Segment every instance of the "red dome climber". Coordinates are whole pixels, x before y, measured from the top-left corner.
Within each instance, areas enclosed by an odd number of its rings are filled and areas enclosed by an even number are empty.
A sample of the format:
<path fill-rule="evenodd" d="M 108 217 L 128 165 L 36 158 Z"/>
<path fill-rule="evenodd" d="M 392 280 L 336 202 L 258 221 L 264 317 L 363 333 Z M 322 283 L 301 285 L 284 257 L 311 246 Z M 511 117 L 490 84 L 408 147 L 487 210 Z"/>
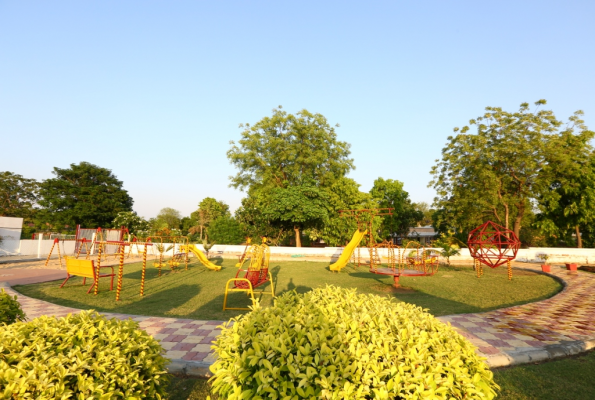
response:
<path fill-rule="evenodd" d="M 514 232 L 490 221 L 489 221 L 470 232 L 468 238 L 468 245 L 470 253 L 473 258 L 490 267 L 495 268 L 508 262 L 515 259 L 521 243 Z"/>

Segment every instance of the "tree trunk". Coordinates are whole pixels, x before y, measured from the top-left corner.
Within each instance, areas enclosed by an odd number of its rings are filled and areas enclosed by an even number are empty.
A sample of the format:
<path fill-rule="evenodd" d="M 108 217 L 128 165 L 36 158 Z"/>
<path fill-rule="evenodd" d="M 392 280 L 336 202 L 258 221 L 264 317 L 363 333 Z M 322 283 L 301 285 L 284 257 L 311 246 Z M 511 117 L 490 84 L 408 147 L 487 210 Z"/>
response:
<path fill-rule="evenodd" d="M 301 242 L 300 230 L 298 227 L 294 227 L 295 235 L 296 248 L 297 247 L 302 247 Z"/>
<path fill-rule="evenodd" d="M 508 229 L 509 229 L 509 208 L 507 204 L 504 205 L 505 209 L 505 228 Z"/>
<path fill-rule="evenodd" d="M 577 246 L 578 248 L 582 248 L 582 240 L 580 230 L 578 225 L 575 227 L 577 239 Z"/>
<path fill-rule="evenodd" d="M 519 237 L 520 239 L 520 233 L 521 225 L 522 215 L 518 215 L 515 219 L 514 226 L 514 232 L 518 239 Z"/>

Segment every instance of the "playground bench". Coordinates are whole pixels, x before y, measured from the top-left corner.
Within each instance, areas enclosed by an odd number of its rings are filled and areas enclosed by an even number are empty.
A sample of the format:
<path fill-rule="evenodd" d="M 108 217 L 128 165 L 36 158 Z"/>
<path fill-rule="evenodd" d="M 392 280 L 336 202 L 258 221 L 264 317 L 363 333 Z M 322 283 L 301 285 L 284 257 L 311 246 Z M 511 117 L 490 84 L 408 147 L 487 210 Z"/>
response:
<path fill-rule="evenodd" d="M 87 292 L 90 293 L 94 285 L 98 283 L 99 278 L 106 277 L 111 277 L 110 291 L 113 290 L 113 283 L 115 274 L 113 266 L 100 266 L 100 268 L 111 268 L 111 273 L 95 275 L 98 273 L 93 260 L 74 259 L 65 256 L 66 260 L 67 277 L 61 285 L 60 288 L 64 286 L 71 276 L 79 276 L 83 277 L 83 287 L 86 283 L 86 278 L 93 278 L 93 283 Z"/>

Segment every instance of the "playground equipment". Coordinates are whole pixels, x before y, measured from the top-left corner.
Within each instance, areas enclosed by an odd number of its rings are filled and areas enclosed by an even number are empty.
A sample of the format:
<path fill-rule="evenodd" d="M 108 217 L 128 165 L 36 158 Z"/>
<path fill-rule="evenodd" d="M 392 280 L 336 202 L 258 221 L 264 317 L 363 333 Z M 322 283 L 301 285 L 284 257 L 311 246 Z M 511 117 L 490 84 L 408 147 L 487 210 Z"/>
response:
<path fill-rule="evenodd" d="M 124 226 L 118 229 L 86 228 L 82 228 L 77 224 L 76 234 L 74 238 L 55 238 L 46 260 L 45 266 L 47 266 L 55 248 L 58 253 L 60 264 L 62 267 L 62 258 L 66 255 L 64 249 L 64 242 L 74 240 L 75 244 L 73 256 L 78 259 L 84 247 L 86 255 L 85 258 L 87 261 L 97 248 L 97 246 L 103 246 L 101 253 L 105 260 L 109 254 L 117 257 L 119 250 L 118 245 L 112 244 L 123 242 L 124 238 L 124 234 L 129 232 Z M 60 241 L 62 244 L 62 253 L 60 250 Z M 98 243 L 107 243 L 100 245 Z"/>
<path fill-rule="evenodd" d="M 341 217 L 354 217 L 359 227 L 337 261 L 329 266 L 330 271 L 339 272 L 351 259 L 355 266 L 366 265 L 370 266 L 370 273 L 393 276 L 395 286 L 399 286 L 399 278 L 403 276 L 432 276 L 437 272 L 439 264 L 437 255 L 431 254 L 420 244 L 416 242 L 409 242 L 404 249 L 388 241 L 376 243 L 372 233 L 374 216 L 392 215 L 392 208 L 380 208 L 380 209 L 340 210 Z M 359 243 L 367 236 L 366 246 L 369 254 L 369 262 L 363 262 Z M 387 261 L 387 267 L 382 267 L 384 257 Z M 405 256 L 409 250 L 410 255 Z"/>
<path fill-rule="evenodd" d="M 239 258 L 239 260 L 237 264 L 236 263 L 236 267 L 240 268 L 244 261 L 246 257 L 248 248 L 250 247 L 251 243 L 251 238 L 247 238 L 246 241 L 246 245 L 242 254 Z"/>
<path fill-rule="evenodd" d="M 185 263 L 185 270 L 188 270 L 188 250 L 181 250 L 189 245 L 189 238 L 185 236 L 151 236 L 146 238 L 146 242 L 154 244 L 154 248 L 159 252 L 159 259 L 154 261 L 153 265 L 158 269 L 158 276 L 161 276 L 161 268 L 169 266 L 172 272 L 183 262 Z M 172 257 L 167 261 L 165 261 L 164 253 L 168 253 L 172 249 Z M 165 244 L 167 244 L 171 243 L 167 249 L 165 249 Z"/>
<path fill-rule="evenodd" d="M 469 233 L 468 238 L 468 246 L 470 253 L 474 260 L 474 266 L 476 270 L 478 279 L 483 275 L 483 268 L 482 264 L 491 268 L 495 268 L 506 263 L 508 272 L 508 279 L 512 280 L 512 274 L 511 261 L 515 259 L 521 244 L 520 241 L 513 231 L 499 225 L 491 221 L 488 221 Z"/>
<path fill-rule="evenodd" d="M 347 265 L 353 254 L 355 250 L 359 245 L 364 236 L 367 234 L 367 230 L 361 231 L 358 229 L 354 234 L 351 240 L 347 245 L 339 257 L 337 261 L 329 266 L 330 271 L 338 272 Z"/>
<path fill-rule="evenodd" d="M 101 274 L 97 275 L 99 268 L 96 271 L 93 260 L 83 260 L 73 259 L 65 256 L 66 264 L 67 276 L 60 287 L 61 289 L 72 276 L 78 276 L 83 277 L 83 287 L 86 283 L 86 278 L 93 278 L 93 283 L 87 292 L 90 293 L 97 283 L 99 278 L 106 277 L 111 277 L 110 290 L 113 290 L 113 283 L 115 274 L 113 266 L 103 266 L 103 268 L 111 268 L 111 274 Z"/>
<path fill-rule="evenodd" d="M 221 269 L 221 266 L 215 264 L 209 261 L 205 254 L 193 245 L 190 244 L 180 246 L 180 250 L 188 254 L 188 251 L 191 251 L 198 259 L 204 266 L 211 270 L 218 271 Z"/>
<path fill-rule="evenodd" d="M 253 305 L 255 302 L 254 289 L 268 282 L 271 284 L 271 291 L 267 292 L 263 290 L 255 293 L 266 294 L 270 294 L 275 298 L 274 285 L 271 273 L 269 271 L 270 250 L 266 243 L 266 238 L 263 238 L 262 245 L 255 244 L 250 247 L 244 260 L 250 259 L 250 264 L 246 270 L 241 269 L 242 263 L 236 274 L 235 278 L 228 280 L 226 284 L 223 306 L 223 310 L 249 310 L 249 308 L 233 308 L 227 307 L 227 297 L 229 292 L 245 292 L 251 298 Z M 244 277 L 239 277 L 240 272 L 245 272 Z M 230 283 L 233 283 L 233 287 L 229 287 Z"/>

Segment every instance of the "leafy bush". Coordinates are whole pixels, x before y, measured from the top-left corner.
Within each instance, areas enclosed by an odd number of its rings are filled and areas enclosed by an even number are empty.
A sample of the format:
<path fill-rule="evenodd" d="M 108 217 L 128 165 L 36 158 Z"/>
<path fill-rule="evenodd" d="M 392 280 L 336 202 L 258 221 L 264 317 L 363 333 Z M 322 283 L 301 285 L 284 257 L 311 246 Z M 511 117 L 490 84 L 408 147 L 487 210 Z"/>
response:
<path fill-rule="evenodd" d="M 17 300 L 17 296 L 12 297 L 1 288 L 0 295 L 0 326 L 3 324 L 11 324 L 16 322 L 25 320 L 25 315 L 20 306 Z"/>
<path fill-rule="evenodd" d="M 146 398 L 161 399 L 165 394 L 166 380 L 164 367 L 167 361 L 162 355 L 163 350 L 157 341 L 140 329 L 135 321 L 109 320 L 93 311 L 58 318 L 43 316 L 28 322 L 22 322 L 0 327 L 0 398 L 63 398 L 142 399 Z"/>
<path fill-rule="evenodd" d="M 211 369 L 213 391 L 226 399 L 260 399 L 265 398 L 290 399 L 311 398 L 334 399 L 493 399 L 498 387 L 493 381 L 493 375 L 481 358 L 476 355 L 474 347 L 451 327 L 442 323 L 419 307 L 374 295 L 357 294 L 355 290 L 328 286 L 300 295 L 293 291 L 286 293 L 277 299 L 275 306 L 264 309 L 256 304 L 251 312 L 234 319 L 234 325 L 227 324 L 213 347 L 219 357 Z"/>
<path fill-rule="evenodd" d="M 240 224 L 235 218 L 228 216 L 221 216 L 214 220 L 209 226 L 208 233 L 210 240 L 218 244 L 226 244 L 235 245 L 243 243 L 245 240 L 245 236 Z"/>

